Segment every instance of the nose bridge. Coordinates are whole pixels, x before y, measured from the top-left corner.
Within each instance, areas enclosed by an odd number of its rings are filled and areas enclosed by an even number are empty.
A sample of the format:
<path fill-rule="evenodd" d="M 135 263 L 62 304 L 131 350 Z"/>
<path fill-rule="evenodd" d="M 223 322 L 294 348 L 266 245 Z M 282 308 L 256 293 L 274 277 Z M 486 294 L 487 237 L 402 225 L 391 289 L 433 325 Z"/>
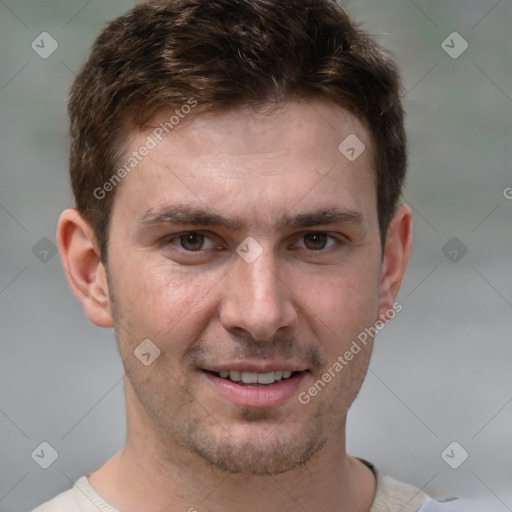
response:
<path fill-rule="evenodd" d="M 251 263 L 244 261 L 238 263 L 238 269 L 241 275 L 241 283 L 245 288 L 247 293 L 256 303 L 265 299 L 277 299 L 277 295 L 280 291 L 279 282 L 277 278 L 277 267 L 275 257 L 272 253 L 271 249 L 267 249 Z"/>
<path fill-rule="evenodd" d="M 254 338 L 262 340 L 269 339 L 281 328 L 292 323 L 294 315 L 294 310 L 289 289 L 284 285 L 278 277 L 278 264 L 276 256 L 270 247 L 261 248 L 256 256 L 254 251 L 258 248 L 249 246 L 246 253 L 242 252 L 240 258 L 234 263 L 234 267 L 230 273 L 230 285 L 221 310 L 221 319 L 226 329 L 243 329 L 249 332 Z M 243 257 L 252 252 L 252 257 Z"/>

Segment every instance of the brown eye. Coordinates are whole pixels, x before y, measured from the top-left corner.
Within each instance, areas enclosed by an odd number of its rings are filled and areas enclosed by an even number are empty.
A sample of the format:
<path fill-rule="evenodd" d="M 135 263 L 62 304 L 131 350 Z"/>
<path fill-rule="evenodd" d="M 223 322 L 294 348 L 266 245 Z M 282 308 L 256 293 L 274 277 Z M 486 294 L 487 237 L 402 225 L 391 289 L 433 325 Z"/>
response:
<path fill-rule="evenodd" d="M 306 248 L 312 250 L 320 250 L 325 249 L 329 236 L 325 233 L 319 232 L 307 233 L 303 238 Z"/>
<path fill-rule="evenodd" d="M 188 251 L 196 251 L 201 250 L 204 244 L 205 236 L 199 233 L 187 233 L 179 236 L 179 243 L 182 248 Z"/>

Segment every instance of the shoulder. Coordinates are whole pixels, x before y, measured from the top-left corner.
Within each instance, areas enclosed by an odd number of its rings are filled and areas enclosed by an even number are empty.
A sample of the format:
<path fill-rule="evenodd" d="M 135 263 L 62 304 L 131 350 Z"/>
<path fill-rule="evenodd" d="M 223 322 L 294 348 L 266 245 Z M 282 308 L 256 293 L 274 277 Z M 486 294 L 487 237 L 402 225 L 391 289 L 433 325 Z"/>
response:
<path fill-rule="evenodd" d="M 73 488 L 55 497 L 49 501 L 37 507 L 31 512 L 118 512 L 118 510 L 112 507 L 101 498 L 90 485 L 86 476 L 82 476 L 75 484 Z"/>
<path fill-rule="evenodd" d="M 463 508 L 462 501 L 457 498 L 446 498 L 443 500 L 434 500 L 420 489 L 414 486 L 396 479 L 377 470 L 374 465 L 363 459 L 358 459 L 370 467 L 376 476 L 376 494 L 370 512 L 463 512 Z"/>
<path fill-rule="evenodd" d="M 73 489 L 64 492 L 34 509 L 32 512 L 74 512 L 80 510 L 77 505 L 74 495 Z"/>
<path fill-rule="evenodd" d="M 381 474 L 379 471 L 375 470 L 376 474 L 377 483 L 375 499 L 370 512 L 392 512 L 396 511 L 407 512 L 416 512 L 431 498 L 425 493 L 416 487 L 406 483 L 399 481 L 388 475 Z"/>

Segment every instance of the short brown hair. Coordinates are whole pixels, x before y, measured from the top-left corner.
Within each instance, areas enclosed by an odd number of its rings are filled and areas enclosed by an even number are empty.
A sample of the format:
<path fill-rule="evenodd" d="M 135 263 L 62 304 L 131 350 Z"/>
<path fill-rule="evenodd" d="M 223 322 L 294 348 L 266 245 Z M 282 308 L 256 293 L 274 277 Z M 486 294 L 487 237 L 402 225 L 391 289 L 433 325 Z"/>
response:
<path fill-rule="evenodd" d="M 401 192 L 406 170 L 406 147 L 399 73 L 393 60 L 365 33 L 359 29 L 333 0 L 160 0 L 141 3 L 122 16 L 110 22 L 95 41 L 90 57 L 73 83 L 69 104 L 71 145 L 70 152 L 70 175 L 77 208 L 93 227 L 102 257 L 106 261 L 109 220 L 115 190 L 99 199 L 94 191 L 103 186 L 117 171 L 128 131 L 142 127 L 159 109 L 179 107 L 194 99 L 197 105 L 194 115 L 207 111 L 282 102 L 293 97 L 327 99 L 345 108 L 362 120 L 370 133 L 376 178 L 377 200 L 380 234 L 383 241 Z"/>

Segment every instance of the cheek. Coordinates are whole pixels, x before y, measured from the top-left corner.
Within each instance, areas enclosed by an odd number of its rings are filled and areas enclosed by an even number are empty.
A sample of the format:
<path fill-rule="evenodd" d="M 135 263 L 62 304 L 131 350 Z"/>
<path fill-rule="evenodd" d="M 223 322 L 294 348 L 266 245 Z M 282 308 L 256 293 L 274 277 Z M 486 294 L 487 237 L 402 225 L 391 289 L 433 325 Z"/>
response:
<path fill-rule="evenodd" d="M 314 286 L 304 287 L 304 293 L 309 293 L 309 299 L 304 301 L 308 307 L 304 307 L 301 312 L 312 330 L 325 357 L 325 366 L 314 376 L 314 380 L 307 392 L 312 396 L 318 392 L 318 399 L 315 403 L 318 411 L 326 410 L 339 411 L 341 407 L 345 413 L 353 402 L 362 384 L 370 360 L 373 342 L 372 338 L 364 334 L 366 329 L 373 325 L 378 313 L 378 280 L 376 275 L 362 274 L 354 270 L 346 275 L 341 272 L 336 278 L 332 276 L 314 280 Z"/>
<path fill-rule="evenodd" d="M 377 266 L 361 265 L 356 267 L 352 265 L 337 268 L 336 272 L 330 271 L 324 274 L 318 273 L 309 276 L 305 275 L 297 283 L 296 291 L 299 298 L 298 302 L 305 317 L 310 319 L 309 323 L 317 326 L 319 340 L 326 339 L 332 339 L 335 344 L 348 341 L 374 322 L 377 317 L 379 300 L 379 283 Z"/>
<path fill-rule="evenodd" d="M 120 260 L 112 277 L 116 303 L 114 314 L 129 332 L 123 336 L 132 340 L 135 345 L 139 339 L 149 338 L 163 351 L 184 352 L 197 337 L 203 328 L 202 320 L 208 317 L 207 313 L 213 313 L 214 304 L 212 292 L 222 276 L 215 273 L 180 271 L 173 267 L 171 262 L 160 262 L 153 264 L 143 256 L 139 258 Z"/>

